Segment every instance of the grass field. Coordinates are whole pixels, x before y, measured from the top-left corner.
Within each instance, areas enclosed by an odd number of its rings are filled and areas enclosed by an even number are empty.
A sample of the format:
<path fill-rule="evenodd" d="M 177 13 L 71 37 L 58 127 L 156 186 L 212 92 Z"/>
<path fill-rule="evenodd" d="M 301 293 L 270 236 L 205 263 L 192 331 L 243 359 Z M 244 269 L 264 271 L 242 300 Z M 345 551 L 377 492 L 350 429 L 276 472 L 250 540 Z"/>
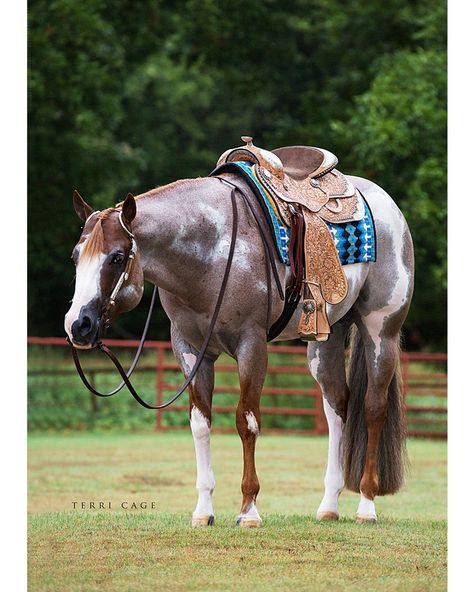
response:
<path fill-rule="evenodd" d="M 240 506 L 241 446 L 237 435 L 214 435 L 212 441 L 214 467 L 217 483 L 214 499 L 216 522 L 213 528 L 191 529 L 190 518 L 196 499 L 194 449 L 190 433 L 104 434 L 34 435 L 29 438 L 29 589 L 33 591 L 74 591 L 241 590 L 422 591 L 446 590 L 446 442 L 409 441 L 411 467 L 405 488 L 395 496 L 377 499 L 379 522 L 375 525 L 358 525 L 353 521 L 358 499 L 356 494 L 344 492 L 341 497 L 341 520 L 337 523 L 317 523 L 313 516 L 321 498 L 327 445 L 326 438 L 262 435 L 258 444 L 257 465 L 261 486 L 258 505 L 264 521 L 263 529 L 251 530 L 238 529 L 233 522 Z M 98 504 L 104 501 L 105 509 L 82 509 L 79 502 Z M 148 508 L 130 510 L 133 503 L 145 502 Z"/>

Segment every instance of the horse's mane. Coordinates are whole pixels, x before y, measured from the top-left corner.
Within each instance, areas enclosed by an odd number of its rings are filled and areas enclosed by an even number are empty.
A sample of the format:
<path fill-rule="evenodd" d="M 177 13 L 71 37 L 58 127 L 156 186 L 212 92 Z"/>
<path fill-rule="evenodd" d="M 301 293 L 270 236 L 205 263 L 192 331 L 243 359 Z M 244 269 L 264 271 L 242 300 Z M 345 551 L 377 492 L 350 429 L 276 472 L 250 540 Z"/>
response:
<path fill-rule="evenodd" d="M 173 189 L 177 186 L 192 181 L 200 180 L 199 179 L 180 179 L 165 185 L 158 187 L 152 189 L 144 193 L 135 196 L 135 200 L 146 198 L 152 198 L 159 197 L 159 195 L 170 189 Z M 115 207 L 117 208 L 121 208 L 123 204 L 123 200 L 122 202 L 117 203 Z"/>

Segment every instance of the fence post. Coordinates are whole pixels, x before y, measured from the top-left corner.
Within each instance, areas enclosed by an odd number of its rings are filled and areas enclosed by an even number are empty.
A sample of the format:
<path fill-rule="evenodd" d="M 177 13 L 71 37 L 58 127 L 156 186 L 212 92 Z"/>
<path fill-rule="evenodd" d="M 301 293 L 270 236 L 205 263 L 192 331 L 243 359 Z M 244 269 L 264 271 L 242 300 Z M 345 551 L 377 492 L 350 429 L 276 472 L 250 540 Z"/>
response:
<path fill-rule="evenodd" d="M 161 343 L 157 347 L 157 358 L 156 381 L 156 400 L 158 405 L 163 402 L 163 395 L 164 371 L 163 367 L 164 363 L 164 350 Z M 156 414 L 156 430 L 161 430 L 163 426 L 162 427 L 162 422 L 161 411 L 157 409 Z"/>

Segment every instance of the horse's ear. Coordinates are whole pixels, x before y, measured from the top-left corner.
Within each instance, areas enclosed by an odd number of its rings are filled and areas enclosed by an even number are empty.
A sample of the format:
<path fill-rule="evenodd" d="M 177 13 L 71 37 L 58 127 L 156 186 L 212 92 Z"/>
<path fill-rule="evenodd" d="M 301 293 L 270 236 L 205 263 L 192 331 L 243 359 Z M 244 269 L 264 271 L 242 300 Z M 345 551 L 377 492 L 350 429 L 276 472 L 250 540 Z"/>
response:
<path fill-rule="evenodd" d="M 86 203 L 81 196 L 77 190 L 74 190 L 73 195 L 73 203 L 75 211 L 79 217 L 82 221 L 86 221 L 87 219 L 93 211 L 93 208 Z"/>
<path fill-rule="evenodd" d="M 136 215 L 136 205 L 134 196 L 129 192 L 122 205 L 122 215 L 124 222 L 130 225 Z"/>

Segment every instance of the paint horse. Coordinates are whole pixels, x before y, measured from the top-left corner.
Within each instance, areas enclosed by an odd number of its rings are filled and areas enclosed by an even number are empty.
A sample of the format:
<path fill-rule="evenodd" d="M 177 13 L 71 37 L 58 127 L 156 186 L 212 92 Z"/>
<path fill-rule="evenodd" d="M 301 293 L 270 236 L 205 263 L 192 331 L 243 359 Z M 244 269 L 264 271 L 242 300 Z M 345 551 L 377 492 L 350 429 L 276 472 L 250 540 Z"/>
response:
<path fill-rule="evenodd" d="M 346 177 L 363 194 L 372 213 L 377 233 L 377 261 L 346 265 L 347 295 L 340 303 L 326 307 L 331 333 L 329 340 L 308 342 L 308 363 L 311 374 L 321 387 L 329 432 L 328 457 L 324 495 L 316 514 L 318 520 L 338 520 L 338 498 L 344 486 L 361 494 L 356 516 L 358 522 L 376 521 L 375 496 L 394 493 L 402 485 L 404 464 L 404 429 L 399 368 L 399 333 L 410 306 L 414 277 L 414 260 L 411 236 L 405 218 L 389 195 L 373 182 L 357 177 Z M 158 286 L 161 302 L 170 320 L 172 348 L 186 378 L 191 373 L 209 324 L 228 258 L 234 216 L 231 197 L 233 187 L 221 179 L 212 177 L 181 180 L 125 200 L 116 206 L 97 213 L 75 191 L 73 199 L 75 211 L 85 223 L 81 236 L 73 251 L 76 273 L 75 293 L 65 320 L 65 330 L 75 347 L 86 349 L 96 346 L 102 334 L 101 314 L 124 268 L 130 248 L 130 231 L 138 248 L 126 279 L 109 314 L 110 323 L 140 302 L 145 280 Z M 237 172 L 228 172 L 225 178 L 240 190 L 237 194 L 238 225 L 233 260 L 222 305 L 205 356 L 189 387 L 191 428 L 196 452 L 198 501 L 192 516 L 192 525 L 211 525 L 214 521 L 212 498 L 215 485 L 210 448 L 215 361 L 223 351 L 237 361 L 241 395 L 236 410 L 236 424 L 243 446 L 242 506 L 236 522 L 242 527 L 257 527 L 263 524 L 256 504 L 260 486 L 255 467 L 255 446 L 261 427 L 259 404 L 267 368 L 267 329 L 282 315 L 284 304 L 276 290 L 269 291 L 264 245 L 255 219 L 248 210 L 254 193 Z M 300 303 L 276 341 L 297 339 L 302 307 Z M 276 272 L 282 286 L 288 286 L 292 278 L 291 268 L 276 259 Z M 350 335 L 350 369 L 345 368 L 345 352 Z"/>

